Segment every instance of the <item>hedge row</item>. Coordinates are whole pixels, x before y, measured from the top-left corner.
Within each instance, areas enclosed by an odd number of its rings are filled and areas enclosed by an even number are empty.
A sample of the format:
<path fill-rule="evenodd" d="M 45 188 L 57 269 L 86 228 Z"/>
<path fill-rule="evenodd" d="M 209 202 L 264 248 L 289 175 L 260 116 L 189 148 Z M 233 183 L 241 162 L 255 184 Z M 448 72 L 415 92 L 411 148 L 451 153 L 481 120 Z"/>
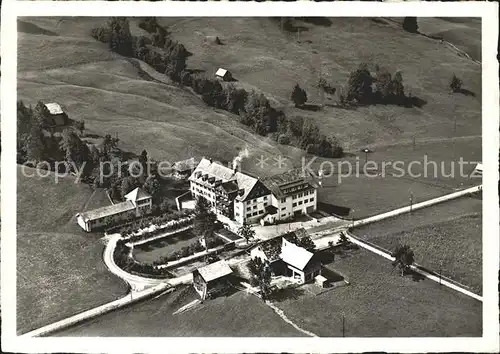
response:
<path fill-rule="evenodd" d="M 183 225 L 187 221 L 192 222 L 193 211 L 189 210 L 183 210 L 170 213 L 159 216 L 147 216 L 135 222 L 130 223 L 129 225 L 118 228 L 117 232 L 121 234 L 123 237 L 132 236 L 132 234 L 136 233 L 152 225 L 158 225 L 165 224 L 172 221 L 178 220 L 179 222 L 157 230 L 154 232 L 160 232 Z"/>

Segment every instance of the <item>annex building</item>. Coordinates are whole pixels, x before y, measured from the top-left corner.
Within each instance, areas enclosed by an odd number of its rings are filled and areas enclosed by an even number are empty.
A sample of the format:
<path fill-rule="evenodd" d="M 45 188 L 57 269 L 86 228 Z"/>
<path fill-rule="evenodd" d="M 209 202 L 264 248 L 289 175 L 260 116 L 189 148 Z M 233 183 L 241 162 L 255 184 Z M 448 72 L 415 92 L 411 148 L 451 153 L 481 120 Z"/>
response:
<path fill-rule="evenodd" d="M 152 211 L 152 196 L 140 188 L 136 188 L 125 196 L 126 200 L 122 202 L 77 214 L 77 221 L 81 228 L 88 232 L 109 225 L 110 223 L 115 224 L 133 217 L 139 217 L 148 214 Z"/>
<path fill-rule="evenodd" d="M 196 199 L 200 197 L 206 199 L 216 212 L 229 218 L 240 224 L 258 222 L 272 224 L 280 220 L 288 220 L 297 215 L 311 213 L 317 209 L 317 185 L 308 177 L 304 176 L 301 170 L 293 170 L 285 173 L 262 179 L 222 165 L 209 159 L 203 158 L 193 172 L 189 178 L 191 195 Z"/>

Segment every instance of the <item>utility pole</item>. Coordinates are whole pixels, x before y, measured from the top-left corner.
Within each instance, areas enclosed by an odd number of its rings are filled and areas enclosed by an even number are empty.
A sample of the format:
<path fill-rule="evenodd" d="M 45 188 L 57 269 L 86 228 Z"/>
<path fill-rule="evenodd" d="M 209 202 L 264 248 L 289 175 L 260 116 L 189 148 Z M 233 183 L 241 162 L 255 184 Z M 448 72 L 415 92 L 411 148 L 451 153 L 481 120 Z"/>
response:
<path fill-rule="evenodd" d="M 415 150 L 416 142 L 416 134 L 414 134 L 413 139 L 413 150 Z"/>
<path fill-rule="evenodd" d="M 440 261 L 439 276 L 439 283 L 441 286 L 442 282 L 441 283 L 442 276 L 442 261 Z"/>
<path fill-rule="evenodd" d="M 343 313 L 342 316 L 342 337 L 345 337 L 345 317 Z"/>
<path fill-rule="evenodd" d="M 412 212 L 413 198 L 413 193 L 414 192 L 410 191 L 410 213 Z"/>

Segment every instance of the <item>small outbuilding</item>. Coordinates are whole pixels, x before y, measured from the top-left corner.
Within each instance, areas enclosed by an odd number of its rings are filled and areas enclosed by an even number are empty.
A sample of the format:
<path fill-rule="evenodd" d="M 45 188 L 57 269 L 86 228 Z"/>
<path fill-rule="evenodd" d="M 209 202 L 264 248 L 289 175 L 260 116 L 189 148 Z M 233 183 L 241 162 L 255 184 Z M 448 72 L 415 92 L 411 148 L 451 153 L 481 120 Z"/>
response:
<path fill-rule="evenodd" d="M 58 103 L 49 103 L 45 104 L 46 107 L 49 112 L 49 116 L 45 118 L 45 123 L 50 127 L 64 126 L 68 123 L 68 119 L 67 114 L 66 114 Z"/>
<path fill-rule="evenodd" d="M 329 286 L 329 282 L 328 279 L 321 275 L 317 275 L 315 278 L 315 283 L 322 288 L 327 288 Z"/>
<path fill-rule="evenodd" d="M 219 68 L 215 74 L 216 77 L 224 81 L 232 81 L 233 79 L 232 75 L 228 70 L 221 68 Z"/>
<path fill-rule="evenodd" d="M 197 269 L 193 271 L 193 286 L 203 300 L 214 297 L 225 292 L 231 285 L 229 279 L 232 273 L 232 271 L 226 261 L 222 260 Z"/>

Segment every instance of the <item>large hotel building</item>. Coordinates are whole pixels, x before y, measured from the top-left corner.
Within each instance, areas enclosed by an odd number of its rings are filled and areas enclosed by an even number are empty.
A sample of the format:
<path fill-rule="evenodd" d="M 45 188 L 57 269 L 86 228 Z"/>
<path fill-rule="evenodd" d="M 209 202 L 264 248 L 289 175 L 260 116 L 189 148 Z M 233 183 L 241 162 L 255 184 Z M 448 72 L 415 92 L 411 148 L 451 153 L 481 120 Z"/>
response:
<path fill-rule="evenodd" d="M 203 158 L 189 178 L 192 196 L 196 199 L 200 197 L 205 198 L 218 214 L 224 215 L 240 224 L 248 223 L 249 224 L 258 222 L 272 224 L 279 220 L 288 220 L 297 215 L 311 213 L 317 209 L 317 185 L 310 176 L 305 176 L 302 170 L 294 170 L 270 177 L 260 178 L 229 168 L 205 158 Z"/>

